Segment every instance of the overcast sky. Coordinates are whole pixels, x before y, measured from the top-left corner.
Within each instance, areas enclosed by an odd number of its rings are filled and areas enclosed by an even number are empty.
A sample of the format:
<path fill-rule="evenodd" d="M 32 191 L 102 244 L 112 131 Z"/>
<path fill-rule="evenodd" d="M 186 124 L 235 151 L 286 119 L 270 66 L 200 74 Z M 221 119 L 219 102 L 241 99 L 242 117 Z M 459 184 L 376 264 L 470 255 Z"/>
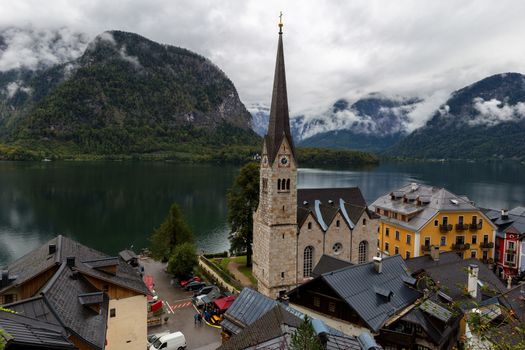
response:
<path fill-rule="evenodd" d="M 442 102 L 450 92 L 492 74 L 511 71 L 525 72 L 525 1 L 473 1 L 372 0 L 333 1 L 185 0 L 18 0 L 14 1 L 1 0 L 0 5 L 0 27 L 29 25 L 38 28 L 54 28 L 65 26 L 75 31 L 84 32 L 91 38 L 106 30 L 116 29 L 135 32 L 156 41 L 187 48 L 210 58 L 232 79 L 244 103 L 269 103 L 276 51 L 278 14 L 281 9 L 284 14 L 284 38 L 290 108 L 292 113 L 324 109 L 340 97 L 354 99 L 371 92 L 381 92 L 387 95 L 418 96 L 427 98 L 429 110 Z"/>

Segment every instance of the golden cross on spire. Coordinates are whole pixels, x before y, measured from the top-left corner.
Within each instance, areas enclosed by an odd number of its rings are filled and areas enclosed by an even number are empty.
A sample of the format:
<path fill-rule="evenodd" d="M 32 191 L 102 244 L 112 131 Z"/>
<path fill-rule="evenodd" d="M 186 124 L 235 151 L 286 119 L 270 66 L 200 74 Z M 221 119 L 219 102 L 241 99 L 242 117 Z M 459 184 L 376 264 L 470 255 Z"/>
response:
<path fill-rule="evenodd" d="M 279 25 L 278 23 L 279 29 L 279 34 L 282 34 L 282 26 L 283 28 L 282 18 L 283 14 L 281 10 L 280 12 L 279 19 Z"/>

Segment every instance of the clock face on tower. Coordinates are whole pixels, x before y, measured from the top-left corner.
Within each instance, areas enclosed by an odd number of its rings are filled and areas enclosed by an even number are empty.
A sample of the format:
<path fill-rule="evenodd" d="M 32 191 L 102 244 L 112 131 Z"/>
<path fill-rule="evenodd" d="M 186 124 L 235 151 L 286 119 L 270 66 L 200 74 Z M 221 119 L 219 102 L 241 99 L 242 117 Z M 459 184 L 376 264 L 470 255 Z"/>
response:
<path fill-rule="evenodd" d="M 289 166 L 289 159 L 287 155 L 281 155 L 279 159 L 279 166 L 285 167 Z"/>

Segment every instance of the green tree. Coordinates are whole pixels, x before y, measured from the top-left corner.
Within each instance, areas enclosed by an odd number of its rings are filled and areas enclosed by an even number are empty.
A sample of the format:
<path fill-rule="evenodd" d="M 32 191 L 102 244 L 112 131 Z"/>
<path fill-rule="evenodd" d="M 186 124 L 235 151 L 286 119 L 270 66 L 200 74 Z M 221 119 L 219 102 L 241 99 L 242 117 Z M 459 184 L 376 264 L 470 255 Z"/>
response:
<path fill-rule="evenodd" d="M 257 209 L 259 198 L 259 163 L 251 162 L 242 167 L 227 196 L 228 208 L 228 220 L 231 230 L 229 238 L 231 247 L 230 250 L 233 254 L 246 253 L 247 257 L 247 266 L 252 266 L 252 260 L 253 222 L 253 212 Z"/>
<path fill-rule="evenodd" d="M 290 346 L 290 350 L 322 350 L 323 348 L 315 331 L 309 317 L 305 315 L 305 317 L 303 321 L 299 327 L 292 335 Z"/>
<path fill-rule="evenodd" d="M 176 276 L 183 276 L 188 274 L 192 272 L 194 268 L 197 264 L 197 259 L 196 248 L 194 244 L 186 242 L 178 245 L 175 248 L 169 259 L 168 266 L 168 271 Z"/>
<path fill-rule="evenodd" d="M 170 209 L 165 221 L 156 229 L 154 231 L 151 236 L 151 251 L 154 258 L 159 260 L 166 261 L 169 259 L 175 247 L 180 244 L 185 243 L 194 243 L 193 233 L 185 221 L 181 210 L 177 204 L 173 204 Z"/>

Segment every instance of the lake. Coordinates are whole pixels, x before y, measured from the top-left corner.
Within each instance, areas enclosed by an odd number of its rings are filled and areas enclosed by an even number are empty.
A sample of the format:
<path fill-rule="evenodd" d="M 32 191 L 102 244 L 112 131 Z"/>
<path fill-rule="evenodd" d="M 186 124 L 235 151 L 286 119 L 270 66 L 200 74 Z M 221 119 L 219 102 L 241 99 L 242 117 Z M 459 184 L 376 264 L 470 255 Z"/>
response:
<path fill-rule="evenodd" d="M 194 230 L 199 250 L 217 252 L 229 249 L 228 239 L 226 194 L 238 171 L 238 167 L 157 162 L 0 162 L 0 266 L 19 257 L 42 244 L 57 234 L 67 235 L 87 245 L 112 255 L 127 247 L 133 246 L 137 251 L 147 246 L 150 233 L 162 222 L 173 202 L 180 204 L 190 225 Z M 497 209 L 525 205 L 525 166 L 517 163 L 494 162 L 488 163 L 447 162 L 443 163 L 384 163 L 375 167 L 334 170 L 299 169 L 299 187 L 336 187 L 359 186 L 369 204 L 379 196 L 405 184 L 415 182 L 445 187 L 455 193 L 467 195 L 479 205 Z"/>

